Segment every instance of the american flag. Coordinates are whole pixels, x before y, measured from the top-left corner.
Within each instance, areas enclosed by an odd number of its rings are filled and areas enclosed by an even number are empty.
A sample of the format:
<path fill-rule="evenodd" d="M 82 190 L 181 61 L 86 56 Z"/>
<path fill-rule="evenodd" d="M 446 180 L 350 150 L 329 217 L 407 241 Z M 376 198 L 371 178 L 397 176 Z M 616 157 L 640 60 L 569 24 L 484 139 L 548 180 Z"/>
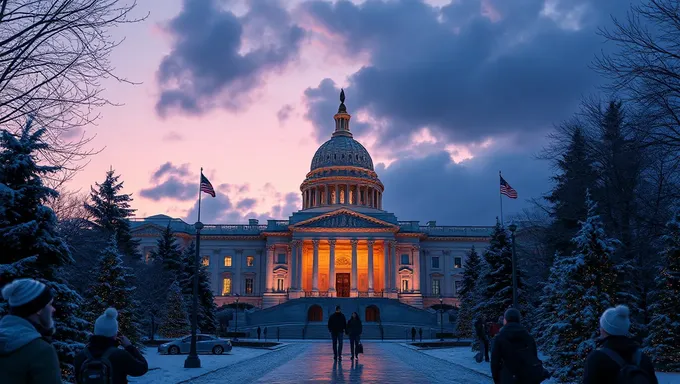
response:
<path fill-rule="evenodd" d="M 216 196 L 214 189 L 212 185 L 208 179 L 201 173 L 201 177 L 200 190 L 214 197 Z"/>
<path fill-rule="evenodd" d="M 518 195 L 516 190 L 511 187 L 505 180 L 501 175 L 500 178 L 500 193 L 512 199 L 517 199 Z"/>

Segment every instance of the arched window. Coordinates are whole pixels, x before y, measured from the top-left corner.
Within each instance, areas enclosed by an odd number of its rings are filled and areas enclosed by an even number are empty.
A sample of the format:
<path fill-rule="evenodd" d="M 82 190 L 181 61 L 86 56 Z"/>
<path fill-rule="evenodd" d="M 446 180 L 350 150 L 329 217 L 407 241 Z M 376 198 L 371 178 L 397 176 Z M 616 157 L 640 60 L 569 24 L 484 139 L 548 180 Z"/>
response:
<path fill-rule="evenodd" d="M 314 305 L 309 308 L 307 321 L 310 322 L 321 322 L 323 319 L 323 312 L 322 308 L 318 305 Z"/>
<path fill-rule="evenodd" d="M 366 308 L 365 313 L 365 321 L 368 322 L 380 322 L 380 312 L 377 306 L 373 305 L 371 305 Z"/>

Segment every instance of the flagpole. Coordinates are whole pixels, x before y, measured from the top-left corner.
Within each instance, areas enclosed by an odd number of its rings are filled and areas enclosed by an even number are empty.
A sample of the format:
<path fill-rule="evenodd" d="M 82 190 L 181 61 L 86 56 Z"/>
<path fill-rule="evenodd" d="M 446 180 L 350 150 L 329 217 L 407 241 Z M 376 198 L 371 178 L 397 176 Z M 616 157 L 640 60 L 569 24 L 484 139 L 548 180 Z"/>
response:
<path fill-rule="evenodd" d="M 203 177 L 202 172 L 203 168 L 201 167 L 199 182 L 198 216 L 196 224 L 195 222 L 196 236 L 196 253 L 193 262 L 193 284 L 192 307 L 191 330 L 191 336 L 190 351 L 184 363 L 184 368 L 200 368 L 201 364 L 200 359 L 197 354 L 197 323 L 198 319 L 197 315 L 198 307 L 198 279 L 200 247 L 200 232 L 204 225 L 200 221 L 201 195 L 201 182 Z"/>
<path fill-rule="evenodd" d="M 502 177 L 500 169 L 499 172 L 499 194 L 500 206 L 501 224 L 502 228 L 504 228 L 503 210 L 503 206 L 502 201 L 503 203 L 502 194 L 500 188 L 500 180 Z M 199 214 L 200 212 L 200 205 L 199 207 Z"/>

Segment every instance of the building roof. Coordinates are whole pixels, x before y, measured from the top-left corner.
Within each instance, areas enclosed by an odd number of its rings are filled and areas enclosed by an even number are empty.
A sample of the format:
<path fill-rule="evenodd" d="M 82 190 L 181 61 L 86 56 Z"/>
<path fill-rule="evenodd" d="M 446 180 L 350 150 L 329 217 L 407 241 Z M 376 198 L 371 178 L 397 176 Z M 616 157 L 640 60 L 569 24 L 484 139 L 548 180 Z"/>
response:
<path fill-rule="evenodd" d="M 310 171 L 326 167 L 349 166 L 364 168 L 373 171 L 374 169 L 372 158 L 364 146 L 350 136 L 335 136 L 321 145 L 314 155 L 311 164 Z"/>

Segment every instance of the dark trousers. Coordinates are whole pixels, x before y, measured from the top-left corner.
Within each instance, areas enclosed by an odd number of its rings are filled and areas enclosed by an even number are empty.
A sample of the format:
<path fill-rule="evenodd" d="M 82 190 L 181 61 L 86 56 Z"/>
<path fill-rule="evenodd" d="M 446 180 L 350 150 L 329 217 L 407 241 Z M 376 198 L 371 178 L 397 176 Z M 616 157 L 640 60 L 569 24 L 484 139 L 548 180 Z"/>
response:
<path fill-rule="evenodd" d="M 339 357 L 342 355 L 343 343 L 343 335 L 342 331 L 337 333 L 333 332 L 332 335 L 332 341 L 334 357 Z"/>
<path fill-rule="evenodd" d="M 412 341 L 415 342 L 416 341 L 416 337 L 415 334 L 412 334 Z"/>
<path fill-rule="evenodd" d="M 350 335 L 349 337 L 351 353 L 351 356 L 356 357 L 359 355 L 356 352 L 358 345 L 360 342 L 360 336 L 358 335 Z"/>
<path fill-rule="evenodd" d="M 480 340 L 480 348 L 483 348 L 483 351 L 479 351 L 482 352 L 484 356 L 484 359 L 487 363 L 489 360 L 489 340 L 486 338 L 482 339 L 484 340 Z"/>

